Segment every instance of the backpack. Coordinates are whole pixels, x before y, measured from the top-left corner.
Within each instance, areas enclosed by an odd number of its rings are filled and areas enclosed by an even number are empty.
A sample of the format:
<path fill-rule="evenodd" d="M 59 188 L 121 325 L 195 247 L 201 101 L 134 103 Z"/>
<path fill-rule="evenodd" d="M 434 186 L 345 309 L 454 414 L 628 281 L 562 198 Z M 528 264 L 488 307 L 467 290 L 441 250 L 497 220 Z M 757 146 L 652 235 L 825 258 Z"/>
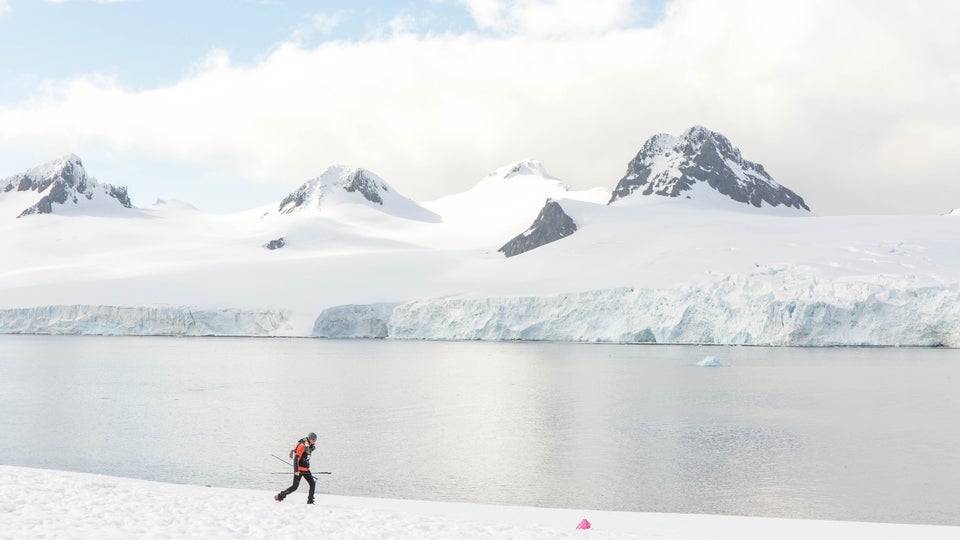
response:
<path fill-rule="evenodd" d="M 296 449 L 302 444 L 306 447 L 310 446 L 306 443 L 306 439 L 301 438 L 297 443 L 294 447 L 294 448 L 290 450 L 289 455 L 289 459 L 293 459 L 296 454 Z"/>

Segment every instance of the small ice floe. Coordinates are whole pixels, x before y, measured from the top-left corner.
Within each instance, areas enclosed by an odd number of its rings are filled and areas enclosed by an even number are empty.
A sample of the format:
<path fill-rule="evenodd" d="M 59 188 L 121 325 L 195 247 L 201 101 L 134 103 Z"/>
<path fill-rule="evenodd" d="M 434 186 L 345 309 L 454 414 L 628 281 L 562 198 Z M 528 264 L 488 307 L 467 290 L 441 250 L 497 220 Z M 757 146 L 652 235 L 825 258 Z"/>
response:
<path fill-rule="evenodd" d="M 708 356 L 696 364 L 699 367 L 725 367 L 729 365 L 720 361 L 714 356 Z"/>

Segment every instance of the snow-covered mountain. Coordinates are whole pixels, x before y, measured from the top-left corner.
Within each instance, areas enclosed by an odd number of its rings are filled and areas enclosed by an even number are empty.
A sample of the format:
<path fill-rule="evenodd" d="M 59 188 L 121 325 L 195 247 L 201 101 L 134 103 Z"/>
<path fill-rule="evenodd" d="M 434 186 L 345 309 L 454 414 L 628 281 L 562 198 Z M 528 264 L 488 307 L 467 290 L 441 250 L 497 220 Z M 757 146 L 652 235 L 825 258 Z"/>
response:
<path fill-rule="evenodd" d="M 547 198 L 564 197 L 570 189 L 558 179 L 550 175 L 539 161 L 531 160 L 522 160 L 499 167 L 482 178 L 469 190 L 459 193 L 444 196 L 437 200 L 425 203 L 427 207 L 442 215 L 448 220 L 461 220 L 471 216 L 483 221 L 495 221 L 502 217 L 515 218 L 514 213 L 527 214 L 522 217 L 528 221 L 530 207 L 539 208 Z"/>
<path fill-rule="evenodd" d="M 516 214 L 525 221 L 529 221 L 532 207 L 534 213 L 541 207 L 547 199 L 564 199 L 585 200 L 597 202 L 606 200 L 609 196 L 609 190 L 600 188 L 586 191 L 573 191 L 559 179 L 551 175 L 540 161 L 527 159 L 499 167 L 484 177 L 472 188 L 464 192 L 445 196 L 434 201 L 424 204 L 449 219 L 470 214 L 478 214 L 488 221 L 492 218 Z"/>
<path fill-rule="evenodd" d="M 351 168 L 340 165 L 335 165 L 327 168 L 321 175 L 306 182 L 280 202 L 277 211 L 281 214 L 291 214 L 306 211 L 330 212 L 347 205 L 368 207 L 398 217 L 420 221 L 433 222 L 439 221 L 439 217 L 410 199 L 400 194 L 383 179 L 371 171 L 361 168 Z"/>
<path fill-rule="evenodd" d="M 796 196 L 768 182 L 764 191 L 730 144 L 696 128 L 668 145 L 662 135 L 649 142 L 633 170 L 639 179 L 648 160 L 647 180 L 664 179 L 662 196 L 644 196 L 646 184 L 609 204 L 610 190 L 572 191 L 533 159 L 511 163 L 482 178 L 472 189 L 420 205 L 404 197 L 369 170 L 332 167 L 278 203 L 234 214 L 212 215 L 173 199 L 133 211 L 87 178 L 78 159 L 65 159 L 72 174 L 28 172 L 3 181 L 0 200 L 0 333 L 202 334 L 477 339 L 523 339 L 771 344 L 775 345 L 898 344 L 960 346 L 960 221 L 954 216 L 811 216 Z M 65 188 L 86 186 L 43 219 L 13 219 L 49 193 L 59 177 Z M 710 170 L 709 154 L 740 173 L 729 185 L 718 179 L 690 180 L 683 170 Z M 761 209 L 735 200 L 723 186 L 759 196 Z M 115 208 L 106 220 L 107 209 L 70 211 L 100 204 Z M 662 174 L 668 162 L 677 165 L 676 175 Z M 784 196 L 775 207 L 770 192 Z M 686 146 L 700 150 L 678 157 Z M 507 258 L 496 249 L 506 252 L 525 254 Z"/>
<path fill-rule="evenodd" d="M 648 139 L 637 155 L 628 165 L 627 173 L 619 182 L 606 204 L 609 211 L 594 209 L 595 223 L 619 219 L 611 217 L 612 205 L 646 206 L 671 200 L 682 201 L 685 209 L 677 208 L 678 213 L 694 207 L 703 210 L 728 209 L 764 209 L 766 213 L 789 215 L 809 215 L 809 209 L 801 197 L 774 181 L 760 165 L 744 159 L 738 149 L 723 135 L 698 126 L 687 130 L 679 137 L 659 133 Z M 573 234 L 578 228 L 577 222 L 563 211 L 566 202 L 549 200 L 529 227 L 499 249 L 508 257 L 524 253 Z"/>
<path fill-rule="evenodd" d="M 499 167 L 485 176 L 472 188 L 464 192 L 445 196 L 434 201 L 423 203 L 426 207 L 442 216 L 444 224 L 460 238 L 453 243 L 458 247 L 473 246 L 496 249 L 520 231 L 527 229 L 533 219 L 548 200 L 565 199 L 604 203 L 609 198 L 610 190 L 601 188 L 581 191 L 572 190 L 559 179 L 549 174 L 543 164 L 537 160 L 525 159 Z"/>
<path fill-rule="evenodd" d="M 663 133 L 654 135 L 647 140 L 637 155 L 628 165 L 627 172 L 614 189 L 609 204 L 633 195 L 695 198 L 712 196 L 714 191 L 734 201 L 759 208 L 770 207 L 809 212 L 809 208 L 800 196 L 773 180 L 761 165 L 744 159 L 740 151 L 723 135 L 700 126 L 687 129 L 679 138 Z M 703 190 L 703 186 L 709 186 L 710 190 Z"/>
<path fill-rule="evenodd" d="M 809 209 L 800 196 L 775 182 L 760 165 L 744 159 L 739 151 L 723 135 L 698 126 L 687 130 L 679 137 L 659 133 L 648 139 L 637 155 L 628 165 L 627 174 L 621 179 L 607 202 L 607 207 L 624 198 L 630 199 L 630 205 L 647 204 L 657 199 L 693 200 L 693 204 L 702 209 L 747 209 L 764 208 L 768 211 L 793 215 L 809 214 Z M 563 212 L 563 201 L 548 201 L 530 227 L 501 247 L 500 251 L 508 257 L 524 253 L 573 234 L 577 229 L 576 221 Z M 610 217 L 596 211 L 600 221 L 608 221 Z"/>
<path fill-rule="evenodd" d="M 75 209 L 110 208 L 132 208 L 126 187 L 100 183 L 87 173 L 80 158 L 73 153 L 58 159 L 9 177 L 0 181 L 0 202 L 8 203 L 19 209 L 17 217 L 38 214 L 47 214 Z"/>

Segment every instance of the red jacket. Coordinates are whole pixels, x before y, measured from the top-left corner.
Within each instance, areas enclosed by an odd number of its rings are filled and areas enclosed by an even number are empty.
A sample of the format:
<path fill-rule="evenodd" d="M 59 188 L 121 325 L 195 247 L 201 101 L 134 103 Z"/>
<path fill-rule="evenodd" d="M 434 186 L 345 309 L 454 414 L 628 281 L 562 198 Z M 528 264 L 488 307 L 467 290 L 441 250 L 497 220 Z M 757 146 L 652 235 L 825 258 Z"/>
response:
<path fill-rule="evenodd" d="M 293 459 L 293 463 L 295 471 L 305 472 L 310 470 L 310 455 L 314 449 L 313 445 L 307 445 L 305 440 L 299 441 L 294 453 Z"/>

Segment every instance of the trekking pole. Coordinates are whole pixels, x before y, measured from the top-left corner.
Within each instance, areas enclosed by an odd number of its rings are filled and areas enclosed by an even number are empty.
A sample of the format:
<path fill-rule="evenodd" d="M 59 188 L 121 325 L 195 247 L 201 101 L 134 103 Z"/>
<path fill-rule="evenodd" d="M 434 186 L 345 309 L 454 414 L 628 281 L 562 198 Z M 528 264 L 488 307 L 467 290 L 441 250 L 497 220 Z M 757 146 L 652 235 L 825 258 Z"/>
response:
<path fill-rule="evenodd" d="M 292 467 L 293 465 L 292 463 L 285 460 L 273 454 L 270 454 L 271 456 L 284 463 L 287 465 Z"/>
<path fill-rule="evenodd" d="M 332 475 L 332 471 L 319 471 L 315 472 L 311 471 L 311 474 L 316 475 Z M 288 472 L 272 472 L 268 474 L 275 475 L 288 475 L 292 473 Z"/>
<path fill-rule="evenodd" d="M 292 467 L 293 465 L 292 463 L 287 461 L 280 457 L 270 453 L 271 456 L 284 463 Z M 329 471 L 320 471 L 318 472 L 314 472 L 311 474 L 318 475 L 330 475 L 333 473 Z M 273 474 L 291 474 L 288 472 L 283 473 L 270 473 Z"/>

